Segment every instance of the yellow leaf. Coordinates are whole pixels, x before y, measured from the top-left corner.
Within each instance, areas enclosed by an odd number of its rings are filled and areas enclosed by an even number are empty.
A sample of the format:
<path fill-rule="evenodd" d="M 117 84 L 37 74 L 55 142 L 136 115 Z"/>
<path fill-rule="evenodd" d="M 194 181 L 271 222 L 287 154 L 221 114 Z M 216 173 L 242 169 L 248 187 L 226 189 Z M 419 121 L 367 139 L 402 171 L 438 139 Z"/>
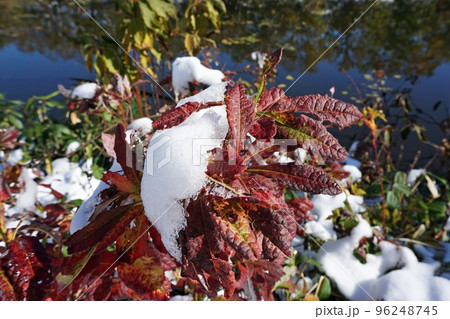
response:
<path fill-rule="evenodd" d="M 196 51 L 199 45 L 199 40 L 200 40 L 197 34 L 186 34 L 184 43 L 186 49 L 191 56 L 195 55 L 195 51 Z"/>

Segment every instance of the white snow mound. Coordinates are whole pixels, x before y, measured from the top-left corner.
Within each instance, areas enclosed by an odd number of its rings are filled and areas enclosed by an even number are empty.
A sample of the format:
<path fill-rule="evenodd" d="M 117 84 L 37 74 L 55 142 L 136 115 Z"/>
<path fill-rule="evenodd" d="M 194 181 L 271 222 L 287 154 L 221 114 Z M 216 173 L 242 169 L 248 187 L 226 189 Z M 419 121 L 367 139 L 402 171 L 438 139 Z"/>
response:
<path fill-rule="evenodd" d="M 82 99 L 93 99 L 100 87 L 95 83 L 86 83 L 78 86 L 73 89 L 70 96 L 71 98 Z"/>
<path fill-rule="evenodd" d="M 210 69 L 201 64 L 200 60 L 196 57 L 179 57 L 173 62 L 172 67 L 172 84 L 174 89 L 176 100 L 179 95 L 189 92 L 189 82 L 196 81 L 207 86 L 211 86 L 222 82 L 224 75 L 220 70 Z"/>
<path fill-rule="evenodd" d="M 150 143 L 147 153 L 141 187 L 141 193 L 146 215 L 155 226 L 161 235 L 164 244 L 169 253 L 179 261 L 181 261 L 181 251 L 177 241 L 179 233 L 186 225 L 185 209 L 180 201 L 191 198 L 195 198 L 207 180 L 205 173 L 207 165 L 207 151 L 216 147 L 220 147 L 228 131 L 228 125 L 225 106 L 217 106 L 194 113 L 180 125 L 166 130 L 155 132 Z"/>

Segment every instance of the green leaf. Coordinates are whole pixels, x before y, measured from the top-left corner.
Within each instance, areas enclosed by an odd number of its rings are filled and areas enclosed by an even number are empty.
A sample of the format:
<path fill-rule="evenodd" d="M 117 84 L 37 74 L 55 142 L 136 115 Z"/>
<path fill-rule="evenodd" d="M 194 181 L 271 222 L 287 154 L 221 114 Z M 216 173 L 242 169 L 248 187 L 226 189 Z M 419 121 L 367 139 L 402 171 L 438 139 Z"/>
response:
<path fill-rule="evenodd" d="M 329 298 L 331 294 L 331 284 L 329 279 L 327 278 L 329 277 L 325 277 L 325 278 L 322 282 L 321 287 L 320 285 L 318 296 L 320 300 L 325 300 Z"/>
<path fill-rule="evenodd" d="M 434 200 L 434 201 L 427 205 L 430 212 L 430 216 L 431 220 L 438 220 L 445 219 L 446 217 L 447 204 L 445 201 L 439 200 Z"/>
<path fill-rule="evenodd" d="M 397 195 L 406 194 L 404 195 L 408 196 L 412 194 L 411 188 L 407 186 L 402 184 L 394 183 L 393 188 L 394 193 Z"/>
<path fill-rule="evenodd" d="M 406 174 L 403 172 L 399 171 L 397 172 L 396 173 L 394 179 L 394 183 L 396 183 L 404 185 L 406 184 Z"/>
<path fill-rule="evenodd" d="M 141 16 L 146 26 L 150 29 L 154 28 L 153 27 L 152 23 L 156 16 L 155 14 L 148 6 L 145 2 L 139 1 L 139 7 L 141 12 Z"/>
<path fill-rule="evenodd" d="M 10 124 L 19 129 L 22 129 L 23 127 L 23 123 L 16 117 L 12 115 L 8 115 L 8 117 L 7 118 Z"/>
<path fill-rule="evenodd" d="M 393 191 L 388 191 L 387 193 L 386 200 L 389 207 L 394 208 L 400 209 L 401 207 L 400 199 L 398 197 Z"/>
<path fill-rule="evenodd" d="M 175 6 L 171 3 L 161 0 L 147 0 L 149 7 L 153 9 L 156 14 L 166 20 L 168 20 L 170 16 L 171 17 L 175 19 L 177 18 L 177 11 Z"/>

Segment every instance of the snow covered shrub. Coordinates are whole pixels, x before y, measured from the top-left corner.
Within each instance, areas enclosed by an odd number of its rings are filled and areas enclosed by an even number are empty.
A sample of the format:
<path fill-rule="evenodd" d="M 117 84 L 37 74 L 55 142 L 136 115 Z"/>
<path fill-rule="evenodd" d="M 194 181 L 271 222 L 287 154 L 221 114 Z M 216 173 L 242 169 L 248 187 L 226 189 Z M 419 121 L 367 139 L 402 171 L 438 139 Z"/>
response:
<path fill-rule="evenodd" d="M 306 193 L 337 195 L 343 191 L 334 176 L 345 176 L 335 164 L 325 171 L 324 165 L 345 159 L 347 152 L 327 130 L 322 122 L 326 121 L 341 128 L 358 121 L 362 114 L 352 105 L 327 96 L 313 95 L 289 98 L 279 87 L 264 91 L 265 81 L 264 77 L 259 94 L 255 99 L 248 98 L 241 84 L 226 87 L 225 83 L 213 86 L 197 96 L 180 101 L 177 107 L 153 122 L 153 131 L 137 138 L 138 132 L 126 133 L 124 125 L 119 124 L 115 130 L 114 155 L 123 172 L 106 171 L 102 180 L 109 186 L 100 191 L 86 226 L 72 234 L 66 242 L 71 257 L 66 260 L 57 278 L 60 285 L 58 298 L 103 299 L 167 299 L 174 290 L 186 293 L 186 288 L 197 293 L 214 299 L 222 288 L 226 299 L 273 299 L 272 289 L 283 273 L 282 264 L 291 254 L 291 242 L 297 233 L 302 233 L 301 223 L 310 217 L 308 211 L 312 205 Z M 161 162 L 156 151 L 158 147 L 166 155 L 166 150 L 157 143 L 168 136 L 171 156 L 166 165 L 152 166 Z M 194 164 L 192 146 L 196 139 L 209 139 L 207 147 L 200 148 L 199 154 L 207 157 Z M 282 58 L 280 49 L 271 58 L 265 73 L 269 74 Z M 292 190 L 303 192 L 304 197 L 286 196 Z M 146 150 L 147 156 L 143 171 L 141 154 Z M 309 154 L 307 163 L 302 163 L 305 153 Z M 313 117 L 297 113 L 310 113 Z"/>

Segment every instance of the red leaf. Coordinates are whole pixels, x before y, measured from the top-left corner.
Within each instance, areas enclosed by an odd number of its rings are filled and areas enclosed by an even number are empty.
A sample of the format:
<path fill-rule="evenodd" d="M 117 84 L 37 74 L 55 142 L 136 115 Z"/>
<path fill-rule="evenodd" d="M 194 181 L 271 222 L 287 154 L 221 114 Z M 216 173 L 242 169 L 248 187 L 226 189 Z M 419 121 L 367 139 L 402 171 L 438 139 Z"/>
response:
<path fill-rule="evenodd" d="M 50 262 L 45 251 L 37 238 L 33 237 L 19 237 L 10 243 L 8 253 L 6 257 L 6 264 L 5 269 L 9 279 L 17 295 L 18 299 L 29 300 L 40 300 L 44 297 L 46 292 L 49 288 L 51 277 Z"/>
<path fill-rule="evenodd" d="M 116 154 L 114 150 L 115 140 L 115 136 L 111 134 L 107 134 L 102 132 L 101 135 L 103 146 L 105 149 L 108 155 L 114 158 L 116 158 Z"/>
<path fill-rule="evenodd" d="M 314 216 L 309 213 L 309 212 L 314 206 L 309 198 L 294 198 L 294 199 L 287 203 L 290 208 L 294 213 L 295 218 L 298 223 L 301 223 L 306 220 L 307 221 L 314 220 Z"/>
<path fill-rule="evenodd" d="M 137 184 L 136 186 L 132 181 L 130 181 L 124 176 L 118 173 L 117 173 L 109 171 L 104 173 L 102 180 L 103 181 L 109 185 L 112 186 L 112 185 L 116 186 L 118 190 L 126 193 L 139 195 L 140 194 L 140 190 Z"/>
<path fill-rule="evenodd" d="M 249 131 L 250 134 L 257 139 L 262 139 L 269 140 L 274 137 L 277 131 L 276 127 L 274 124 L 275 120 L 273 118 L 269 117 L 261 117 L 252 125 Z"/>
<path fill-rule="evenodd" d="M 263 250 L 262 258 L 273 261 L 283 262 L 291 253 L 291 243 L 297 231 L 297 226 L 293 217 L 287 207 L 277 209 L 271 208 L 259 207 L 251 211 L 249 215 L 252 219 L 254 227 L 260 230 L 260 231 L 263 236 L 262 246 Z"/>
<path fill-rule="evenodd" d="M 227 299 L 231 298 L 233 294 L 236 287 L 236 282 L 233 270 L 232 269 L 232 265 L 227 261 L 219 259 L 212 259 L 212 262 L 214 266 L 215 270 L 215 271 L 218 275 L 221 282 L 224 288 L 224 295 Z"/>
<path fill-rule="evenodd" d="M 254 233 L 251 227 L 251 222 L 243 209 L 234 208 L 228 203 L 218 198 L 215 199 L 217 207 L 214 208 L 217 213 L 211 213 L 211 219 L 214 224 L 216 229 L 227 243 L 238 253 L 245 259 L 254 260 L 259 259 L 261 252 L 261 242 L 262 238 Z"/>
<path fill-rule="evenodd" d="M 269 75 L 277 66 L 281 60 L 283 52 L 283 48 L 279 48 L 278 50 L 274 51 L 271 55 L 264 71 L 265 76 L 266 75 Z"/>
<path fill-rule="evenodd" d="M 204 103 L 194 102 L 188 102 L 167 112 L 158 119 L 153 122 L 152 127 L 156 130 L 161 130 L 168 129 L 172 127 L 176 126 L 183 122 L 192 114 L 202 109 L 223 104 L 222 102 L 208 102 Z"/>
<path fill-rule="evenodd" d="M 225 178 L 232 177 L 246 170 L 246 166 L 242 165 L 243 160 L 237 153 L 236 155 L 236 150 L 229 145 L 228 144 L 226 152 L 221 148 L 216 148 L 210 151 L 211 155 L 208 160 L 208 164 L 206 174 L 212 177 Z"/>
<path fill-rule="evenodd" d="M 280 136 L 284 138 L 293 139 L 297 140 L 299 146 L 306 150 L 309 150 L 312 154 L 319 153 L 326 160 L 334 160 L 341 161 L 345 160 L 348 153 L 339 143 L 336 138 L 333 137 L 322 124 L 304 115 L 300 115 L 298 118 L 282 125 L 278 125 Z"/>
<path fill-rule="evenodd" d="M 260 111 L 269 111 L 273 108 L 273 104 L 274 105 L 283 99 L 291 99 L 287 97 L 282 89 L 278 87 L 274 87 L 263 93 L 262 93 L 260 98 L 258 101 L 257 106 L 257 110 Z"/>
<path fill-rule="evenodd" d="M 2 269 L 0 267 L 0 300 L 3 301 L 13 301 L 17 300 L 16 296 L 15 295 L 14 289 L 8 278 Z"/>
<path fill-rule="evenodd" d="M 82 229 L 76 232 L 67 240 L 66 244 L 69 249 L 69 253 L 81 252 L 98 244 L 96 251 L 97 254 L 108 246 L 122 234 L 124 230 L 135 217 L 143 211 L 143 206 L 140 204 L 130 204 L 128 205 L 114 208 L 102 211 Z"/>
<path fill-rule="evenodd" d="M 121 166 L 125 176 L 127 177 L 127 179 L 138 187 L 140 186 L 141 174 L 136 167 L 138 163 L 137 158 L 135 153 L 127 142 L 126 139 L 125 126 L 121 123 L 119 123 L 116 128 L 114 150 L 117 157 L 117 161 Z"/>
<path fill-rule="evenodd" d="M 253 173 L 262 175 L 268 177 L 273 178 L 279 182 L 283 183 L 297 190 L 317 194 L 337 195 L 342 192 L 341 188 L 338 183 L 334 181 L 321 169 L 305 164 L 289 164 L 283 165 L 274 164 L 266 165 L 258 165 L 248 168 L 247 171 Z"/>
<path fill-rule="evenodd" d="M 237 154 L 242 150 L 244 141 L 248 132 L 254 121 L 255 113 L 255 109 L 252 100 L 245 95 L 245 89 L 242 84 L 238 84 L 228 91 L 225 101 L 227 106 L 227 117 L 230 129 L 231 135 L 234 140 L 236 151 Z"/>
<path fill-rule="evenodd" d="M 333 124 L 338 125 L 341 129 L 346 126 L 349 126 L 359 120 L 362 116 L 358 109 L 353 105 L 333 98 L 329 96 L 322 96 L 318 94 L 309 95 L 298 98 L 297 105 L 303 105 L 307 107 L 309 112 L 317 116 L 322 120 L 325 120 Z"/>
<path fill-rule="evenodd" d="M 1 175 L 0 176 L 0 202 L 2 202 L 8 200 L 9 198 L 10 197 L 8 192 L 7 189 L 6 179 Z"/>
<path fill-rule="evenodd" d="M 17 142 L 18 132 L 17 128 L 13 127 L 9 127 L 8 129 L 0 129 L 0 146 L 1 148 L 5 148 L 10 150 L 14 149 L 16 145 L 21 145 L 19 144 L 21 143 Z"/>
<path fill-rule="evenodd" d="M 162 292 L 168 298 L 170 290 L 170 283 L 165 276 L 163 266 L 153 257 L 144 256 L 135 260 L 135 262 L 131 265 L 125 264 L 123 263 L 119 264 L 117 268 L 119 276 L 126 285 L 134 290 L 138 293 L 152 293 L 156 291 Z"/>

